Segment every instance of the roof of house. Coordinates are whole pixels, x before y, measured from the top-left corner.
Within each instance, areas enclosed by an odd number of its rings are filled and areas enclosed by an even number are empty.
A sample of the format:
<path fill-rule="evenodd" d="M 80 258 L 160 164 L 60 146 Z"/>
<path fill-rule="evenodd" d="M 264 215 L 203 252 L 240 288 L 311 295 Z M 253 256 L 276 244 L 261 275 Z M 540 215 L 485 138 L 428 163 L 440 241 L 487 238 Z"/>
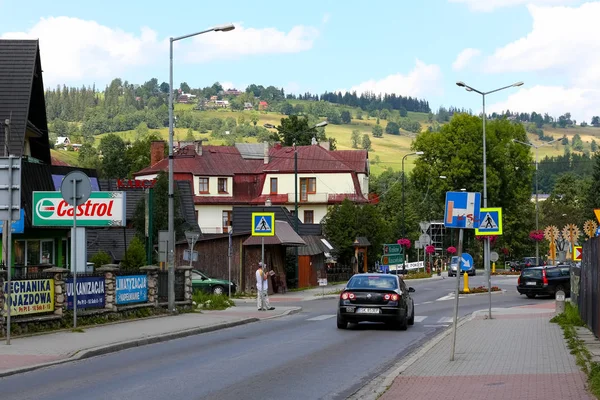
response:
<path fill-rule="evenodd" d="M 307 255 L 325 254 L 326 253 L 330 254 L 333 250 L 333 248 L 329 248 L 323 241 L 324 239 L 322 237 L 313 235 L 303 235 L 302 238 L 305 241 L 306 245 L 305 247 L 298 247 L 298 254 L 302 256 Z"/>
<path fill-rule="evenodd" d="M 87 251 L 88 261 L 94 255 L 100 251 L 104 251 L 112 257 L 113 261 L 118 262 L 124 259 L 125 251 L 131 241 L 137 233 L 136 228 L 125 228 L 87 228 L 86 233 Z"/>
<path fill-rule="evenodd" d="M 5 128 L 3 122 L 7 119 L 11 119 L 11 128 L 9 146 L 9 150 L 12 155 L 23 156 L 25 136 L 28 124 L 34 127 L 39 136 L 30 138 L 31 156 L 47 164 L 51 164 L 50 150 L 48 140 L 48 132 L 39 46 L 38 40 L 0 40 L 0 122 L 0 144 L 5 142 Z"/>
<path fill-rule="evenodd" d="M 332 154 L 337 151 L 330 151 L 318 145 L 312 145 L 308 146 L 297 146 L 297 169 L 299 173 L 332 172 L 351 172 L 356 170 L 343 161 Z M 295 171 L 294 160 L 294 151 L 293 147 L 283 147 L 279 148 L 271 148 L 269 152 L 269 164 L 258 166 L 261 172 L 264 170 L 293 173 Z"/>
<path fill-rule="evenodd" d="M 336 150 L 329 153 L 340 160 L 350 167 L 353 170 L 358 173 L 368 173 L 368 150 Z"/>
<path fill-rule="evenodd" d="M 234 174 L 249 173 L 255 173 L 263 163 L 263 160 L 252 159 L 248 160 L 244 160 L 241 155 L 239 150 L 234 146 L 202 146 L 202 156 L 195 153 L 194 146 L 187 146 L 179 151 L 174 158 L 174 173 L 191 173 L 197 176 L 205 175 L 208 176 L 233 176 Z M 168 159 L 163 159 L 153 165 L 133 174 L 135 176 L 154 174 L 168 169 Z"/>
<path fill-rule="evenodd" d="M 306 245 L 305 241 L 301 238 L 287 222 L 276 220 L 275 227 L 275 235 L 273 236 L 264 237 L 264 245 L 281 245 L 295 247 L 300 247 Z M 261 245 L 263 237 L 251 236 L 242 243 L 245 246 Z"/>

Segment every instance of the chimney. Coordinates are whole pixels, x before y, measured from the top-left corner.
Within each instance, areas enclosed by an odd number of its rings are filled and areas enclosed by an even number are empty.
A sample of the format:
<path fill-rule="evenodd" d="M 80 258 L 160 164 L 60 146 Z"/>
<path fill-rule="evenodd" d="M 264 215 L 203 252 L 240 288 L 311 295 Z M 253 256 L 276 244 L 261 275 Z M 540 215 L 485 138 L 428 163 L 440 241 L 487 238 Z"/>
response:
<path fill-rule="evenodd" d="M 319 145 L 326 150 L 330 151 L 330 142 L 328 141 L 321 141 L 323 142 L 319 142 Z"/>
<path fill-rule="evenodd" d="M 266 141 L 264 141 L 263 144 L 263 149 L 264 163 L 265 165 L 269 163 L 269 143 Z"/>
<path fill-rule="evenodd" d="M 150 161 L 150 165 L 154 165 L 160 161 L 164 158 L 165 147 L 165 143 L 164 139 L 159 141 L 152 141 L 151 144 L 150 155 L 151 159 Z"/>
<path fill-rule="evenodd" d="M 202 154 L 202 140 L 195 140 L 194 142 L 194 146 L 196 154 L 201 156 Z"/>
<path fill-rule="evenodd" d="M 278 150 L 282 148 L 282 146 L 281 142 L 275 142 L 274 147 L 277 151 Z"/>

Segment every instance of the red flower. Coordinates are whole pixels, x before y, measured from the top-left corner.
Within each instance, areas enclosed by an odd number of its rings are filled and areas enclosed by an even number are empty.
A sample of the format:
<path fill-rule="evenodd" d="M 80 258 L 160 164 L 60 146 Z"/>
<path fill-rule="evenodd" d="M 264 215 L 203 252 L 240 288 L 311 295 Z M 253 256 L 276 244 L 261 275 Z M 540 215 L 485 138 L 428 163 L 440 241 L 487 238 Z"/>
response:
<path fill-rule="evenodd" d="M 433 245 L 430 245 L 426 246 L 425 250 L 427 254 L 431 254 L 435 253 L 435 247 Z"/>
<path fill-rule="evenodd" d="M 450 254 L 454 254 L 458 251 L 457 250 L 454 246 L 451 246 L 447 248 L 447 253 Z"/>
<path fill-rule="evenodd" d="M 505 256 L 509 254 L 509 249 L 505 247 L 504 246 L 501 250 L 501 251 Z"/>
<path fill-rule="evenodd" d="M 402 238 L 397 240 L 397 244 L 398 244 L 402 246 L 406 249 L 410 249 L 411 245 L 411 241 L 409 239 L 405 238 Z"/>
<path fill-rule="evenodd" d="M 481 236 L 476 236 L 476 238 L 478 241 L 482 241 L 486 239 L 486 238 L 489 239 L 490 243 L 491 244 L 495 243 L 496 239 L 497 241 L 497 236 L 493 235 L 483 235 Z"/>
<path fill-rule="evenodd" d="M 532 240 L 536 242 L 539 242 L 543 240 L 544 239 L 544 235 L 543 231 L 539 230 L 535 230 L 530 232 L 529 237 Z"/>

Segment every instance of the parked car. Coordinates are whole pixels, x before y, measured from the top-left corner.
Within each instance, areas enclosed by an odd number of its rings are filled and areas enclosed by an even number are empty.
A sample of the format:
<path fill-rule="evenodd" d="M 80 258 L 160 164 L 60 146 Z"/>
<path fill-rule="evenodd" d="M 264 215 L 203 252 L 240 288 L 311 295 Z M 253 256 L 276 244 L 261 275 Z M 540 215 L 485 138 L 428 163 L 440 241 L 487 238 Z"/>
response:
<path fill-rule="evenodd" d="M 532 267 L 523 269 L 518 279 L 518 284 L 517 289 L 520 294 L 525 294 L 528 298 L 532 299 L 539 295 L 549 295 L 553 296 L 557 291 L 562 290 L 567 296 L 570 295 L 570 266 L 562 265 L 543 267 Z"/>
<path fill-rule="evenodd" d="M 192 287 L 193 291 L 200 290 L 208 293 L 219 294 L 228 294 L 228 287 L 231 286 L 231 292 L 232 294 L 236 292 L 237 287 L 235 283 L 225 280 L 211 278 L 206 275 L 198 270 L 192 270 Z"/>
<path fill-rule="evenodd" d="M 416 291 L 411 287 L 407 287 L 403 279 L 399 275 L 368 273 L 370 274 L 357 274 L 351 277 L 340 295 L 337 313 L 337 329 L 346 329 L 349 322 L 356 323 L 365 321 L 374 322 L 382 322 L 394 325 L 402 330 L 406 330 L 409 325 L 414 325 L 414 303 L 410 293 Z"/>
<path fill-rule="evenodd" d="M 540 266 L 545 266 L 545 262 L 540 258 L 537 262 L 535 257 L 524 257 L 524 258 L 517 262 L 513 269 L 516 271 L 521 271 L 525 268 L 535 267 Z"/>
<path fill-rule="evenodd" d="M 452 256 L 451 260 L 450 267 L 448 270 L 448 275 L 449 277 L 453 276 L 457 276 L 457 271 L 459 267 L 459 261 L 458 256 Z M 466 272 L 470 276 L 475 276 L 476 274 L 476 270 L 474 265 L 471 265 L 470 269 L 466 271 L 462 271 L 459 273 L 463 273 Z"/>

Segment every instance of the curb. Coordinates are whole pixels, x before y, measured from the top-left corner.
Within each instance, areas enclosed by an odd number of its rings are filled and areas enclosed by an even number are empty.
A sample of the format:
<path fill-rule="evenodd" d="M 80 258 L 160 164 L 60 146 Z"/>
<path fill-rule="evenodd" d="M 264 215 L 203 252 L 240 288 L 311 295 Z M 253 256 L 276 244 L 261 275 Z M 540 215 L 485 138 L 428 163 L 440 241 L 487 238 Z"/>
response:
<path fill-rule="evenodd" d="M 376 400 L 387 391 L 396 378 L 420 358 L 422 357 L 436 345 L 452 333 L 452 325 L 445 329 L 433 338 L 429 340 L 420 348 L 411 352 L 402 358 L 399 362 L 392 366 L 393 370 L 386 375 L 382 375 L 374 379 L 347 398 L 347 400 Z M 457 329 L 467 322 L 473 320 L 480 311 L 476 311 L 459 319 L 457 323 Z"/>
<path fill-rule="evenodd" d="M 275 319 L 281 317 L 299 313 L 302 311 L 302 307 L 296 307 L 288 310 L 287 310 L 281 314 L 277 315 L 275 315 L 259 319 L 259 321 L 266 320 Z"/>
<path fill-rule="evenodd" d="M 194 328 L 169 333 L 158 336 L 153 336 L 145 338 L 111 344 L 99 347 L 81 350 L 74 353 L 67 358 L 50 362 L 19 368 L 3 371 L 0 372 L 0 377 L 4 377 L 31 371 L 47 367 L 107 354 L 131 348 L 157 343 L 164 342 L 176 339 L 214 331 L 261 321 L 259 318 L 246 318 L 236 321 L 212 325 L 204 327 Z M 301 308 L 297 310 L 289 310 L 280 315 L 269 317 L 263 319 L 270 319 L 293 313 L 292 311 L 299 312 Z"/>

